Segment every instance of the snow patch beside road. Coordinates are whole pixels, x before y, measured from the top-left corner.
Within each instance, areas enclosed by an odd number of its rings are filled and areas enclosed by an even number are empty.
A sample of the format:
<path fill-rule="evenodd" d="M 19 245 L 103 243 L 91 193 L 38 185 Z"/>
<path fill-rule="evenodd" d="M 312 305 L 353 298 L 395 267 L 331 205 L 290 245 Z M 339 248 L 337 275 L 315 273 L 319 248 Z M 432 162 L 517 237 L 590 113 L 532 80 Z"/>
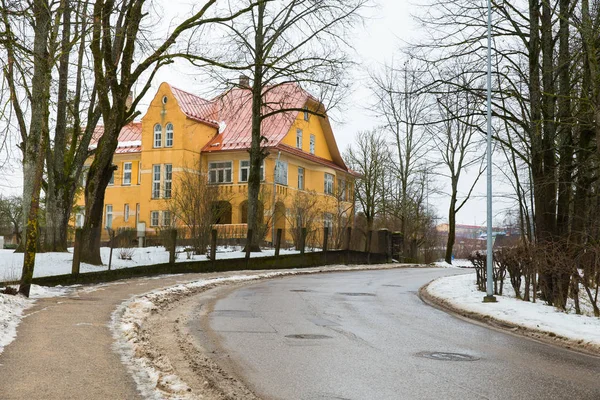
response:
<path fill-rule="evenodd" d="M 565 339 L 583 349 L 588 348 L 593 348 L 600 352 L 600 318 L 583 315 L 567 314 L 541 302 L 533 303 L 516 299 L 509 283 L 505 282 L 504 289 L 506 295 L 497 297 L 498 303 L 482 303 L 484 293 L 477 290 L 474 273 L 440 278 L 429 284 L 425 289 L 429 295 L 454 309 L 487 317 L 515 326 L 519 326 L 531 331 L 539 331 L 547 336 Z"/>

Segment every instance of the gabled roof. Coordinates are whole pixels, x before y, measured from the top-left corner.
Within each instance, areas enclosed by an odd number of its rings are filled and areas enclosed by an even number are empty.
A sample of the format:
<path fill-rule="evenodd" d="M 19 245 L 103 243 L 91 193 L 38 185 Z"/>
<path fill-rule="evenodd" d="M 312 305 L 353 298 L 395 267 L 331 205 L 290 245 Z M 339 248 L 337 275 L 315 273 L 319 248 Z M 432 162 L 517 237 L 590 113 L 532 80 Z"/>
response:
<path fill-rule="evenodd" d="M 119 133 L 117 149 L 115 151 L 116 154 L 141 152 L 142 125 L 141 122 L 133 122 L 123 127 Z M 101 136 L 104 134 L 104 125 L 97 125 L 91 139 L 89 149 L 95 149 Z"/>
<path fill-rule="evenodd" d="M 202 152 L 211 152 L 250 149 L 251 143 L 252 109 L 251 90 L 243 88 L 235 88 L 230 90 L 210 101 L 198 97 L 176 88 L 171 87 L 175 95 L 181 97 L 180 104 L 186 104 L 182 110 L 188 117 L 195 119 L 200 118 L 200 122 L 210 121 L 219 126 L 219 132 L 203 147 Z M 261 146 L 273 148 L 279 146 L 290 130 L 300 110 L 310 104 L 312 109 L 323 109 L 322 104 L 296 83 L 287 83 L 265 88 L 263 113 L 267 114 L 279 110 L 288 109 L 292 111 L 277 112 L 263 120 L 261 133 L 265 139 Z M 343 171 L 348 171 L 337 147 L 328 119 L 324 117 L 318 117 L 320 121 L 333 162 L 311 155 L 300 150 L 307 158 L 317 158 L 313 161 L 334 166 Z"/>
<path fill-rule="evenodd" d="M 219 123 L 215 118 L 216 110 L 215 103 L 185 91 L 169 85 L 170 89 L 178 104 L 181 110 L 188 118 L 211 125 L 218 128 Z"/>
<path fill-rule="evenodd" d="M 250 90 L 242 88 L 234 88 L 213 100 L 218 111 L 216 116 L 221 122 L 221 128 L 219 132 L 202 150 L 209 152 L 224 150 L 231 150 L 248 149 L 251 143 L 252 113 L 252 99 Z M 264 97 L 264 113 L 285 109 L 302 109 L 310 96 L 296 84 L 283 84 L 267 88 Z M 267 139 L 262 145 L 269 147 L 275 146 L 281 142 L 288 132 L 296 118 L 298 111 L 288 111 L 275 114 L 265 119 L 262 124 L 261 134 Z"/>

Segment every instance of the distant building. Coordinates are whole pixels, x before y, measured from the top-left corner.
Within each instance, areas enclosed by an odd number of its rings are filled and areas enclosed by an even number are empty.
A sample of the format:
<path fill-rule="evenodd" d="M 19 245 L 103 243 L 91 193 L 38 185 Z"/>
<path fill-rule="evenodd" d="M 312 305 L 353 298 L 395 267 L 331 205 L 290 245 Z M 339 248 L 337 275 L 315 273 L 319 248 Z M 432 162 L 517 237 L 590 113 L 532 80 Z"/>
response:
<path fill-rule="evenodd" d="M 487 236 L 487 226 L 470 225 L 456 224 L 455 229 L 455 234 L 456 238 L 473 239 L 485 239 Z M 449 223 L 444 223 L 436 226 L 437 232 L 447 235 L 449 231 Z M 507 234 L 504 228 L 496 227 L 491 228 L 493 232 L 493 236 L 500 235 L 505 235 Z"/>

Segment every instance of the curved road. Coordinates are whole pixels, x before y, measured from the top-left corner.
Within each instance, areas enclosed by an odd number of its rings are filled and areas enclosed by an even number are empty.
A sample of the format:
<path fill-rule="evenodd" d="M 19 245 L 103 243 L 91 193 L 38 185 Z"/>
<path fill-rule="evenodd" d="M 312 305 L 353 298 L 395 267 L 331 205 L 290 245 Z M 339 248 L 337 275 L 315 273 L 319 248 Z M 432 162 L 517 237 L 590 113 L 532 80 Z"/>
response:
<path fill-rule="evenodd" d="M 449 269 L 398 269 L 390 270 L 310 275 L 269 280 L 236 289 L 214 303 L 214 310 L 204 320 L 190 321 L 190 329 L 197 332 L 208 325 L 209 335 L 218 337 L 218 347 L 228 355 L 229 365 L 260 397 L 267 399 L 568 399 L 600 399 L 600 359 L 557 348 L 464 321 L 424 304 L 417 296 L 418 289 L 433 278 L 463 272 Z M 427 357 L 428 353 L 461 353 L 461 362 Z"/>

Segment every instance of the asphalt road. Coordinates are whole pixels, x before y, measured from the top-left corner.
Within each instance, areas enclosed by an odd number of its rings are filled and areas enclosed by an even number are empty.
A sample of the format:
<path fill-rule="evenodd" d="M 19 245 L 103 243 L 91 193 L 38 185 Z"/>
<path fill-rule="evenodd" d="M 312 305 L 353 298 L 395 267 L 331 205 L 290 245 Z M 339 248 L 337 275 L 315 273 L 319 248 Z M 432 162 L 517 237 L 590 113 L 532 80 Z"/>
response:
<path fill-rule="evenodd" d="M 418 288 L 436 277 L 463 272 L 450 269 L 398 269 L 392 270 L 309 275 L 264 281 L 234 290 L 214 303 L 214 308 L 205 321 L 192 321 L 190 325 L 207 326 L 218 339 L 218 346 L 227 356 L 229 366 L 256 394 L 265 399 L 588 399 L 600 400 L 600 358 L 587 356 L 467 322 L 426 305 L 417 296 Z M 429 359 L 428 353 L 458 353 L 460 361 L 445 360 L 445 354 L 435 354 Z"/>

